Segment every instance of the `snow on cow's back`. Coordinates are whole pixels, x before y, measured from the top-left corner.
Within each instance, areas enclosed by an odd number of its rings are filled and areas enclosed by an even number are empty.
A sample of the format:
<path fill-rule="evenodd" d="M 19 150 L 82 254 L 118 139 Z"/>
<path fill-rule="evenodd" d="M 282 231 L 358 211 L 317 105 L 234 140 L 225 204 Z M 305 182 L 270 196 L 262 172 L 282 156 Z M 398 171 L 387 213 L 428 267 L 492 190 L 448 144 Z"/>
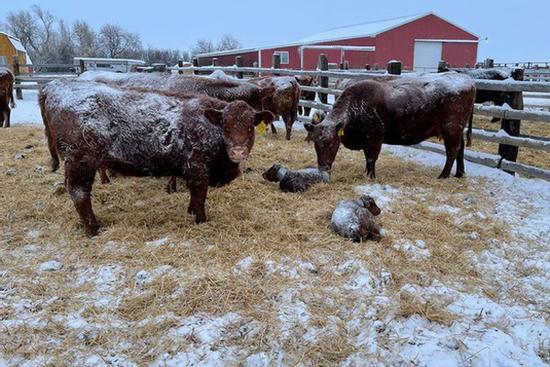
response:
<path fill-rule="evenodd" d="M 58 80 L 48 84 L 42 92 L 47 96 L 46 105 L 57 110 L 64 110 L 74 113 L 79 116 L 86 117 L 78 120 L 88 128 L 98 128 L 99 132 L 103 126 L 115 126 L 119 120 L 132 121 L 135 128 L 141 125 L 158 125 L 175 127 L 180 121 L 182 117 L 182 108 L 184 103 L 176 98 L 152 92 L 138 92 L 115 88 L 103 83 L 74 80 Z M 195 103 L 194 99 L 187 99 L 185 104 L 191 104 Z"/>
<path fill-rule="evenodd" d="M 403 74 L 403 77 L 391 80 L 385 83 L 391 87 L 390 96 L 397 97 L 402 94 L 416 94 L 419 88 L 425 93 L 425 97 L 431 99 L 431 97 L 437 98 L 446 95 L 458 94 L 472 90 L 475 90 L 475 83 L 474 79 L 467 75 L 454 72 L 447 72 L 443 73 L 427 73 L 419 74 L 415 73 L 407 74 Z"/>

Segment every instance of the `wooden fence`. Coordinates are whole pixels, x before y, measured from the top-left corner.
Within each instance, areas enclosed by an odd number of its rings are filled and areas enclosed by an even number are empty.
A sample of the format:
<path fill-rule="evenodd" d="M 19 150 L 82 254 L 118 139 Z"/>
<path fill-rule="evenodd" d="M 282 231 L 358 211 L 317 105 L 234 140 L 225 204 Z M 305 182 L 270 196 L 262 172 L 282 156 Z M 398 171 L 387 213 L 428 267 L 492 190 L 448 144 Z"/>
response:
<path fill-rule="evenodd" d="M 499 91 L 510 93 L 514 101 L 511 107 L 491 106 L 477 103 L 474 107 L 474 113 L 478 115 L 501 118 L 501 131 L 489 131 L 481 129 L 474 129 L 472 135 L 476 139 L 499 144 L 499 155 L 478 152 L 469 150 L 465 150 L 465 159 L 480 164 L 490 167 L 504 170 L 510 173 L 518 173 L 544 179 L 550 181 L 550 170 L 519 163 L 516 162 L 518 151 L 520 147 L 550 152 L 550 140 L 546 137 L 533 137 L 521 136 L 520 131 L 521 120 L 527 123 L 534 121 L 550 123 L 550 112 L 542 111 L 523 111 L 523 93 L 550 93 L 550 82 L 535 82 L 518 80 L 510 81 L 475 80 L 477 88 L 481 90 Z M 232 67 L 205 66 L 201 67 L 168 68 L 172 70 L 184 70 L 202 74 L 220 70 L 230 74 L 236 74 L 240 79 L 247 75 L 306 75 L 318 77 L 319 85 L 315 87 L 301 86 L 301 90 L 316 92 L 319 96 L 318 101 L 312 101 L 300 100 L 299 106 L 308 107 L 331 112 L 332 106 L 328 101 L 327 95 L 339 96 L 343 91 L 329 87 L 329 78 L 341 78 L 362 80 L 380 77 L 380 73 L 350 71 L 342 70 L 328 70 L 325 55 L 321 54 L 319 61 L 319 70 L 315 71 L 296 70 L 273 68 L 237 67 L 238 62 Z M 412 147 L 444 154 L 445 150 L 443 145 L 429 142 L 423 142 Z M 401 75 L 401 63 L 388 63 L 387 74 Z M 304 122 L 311 122 L 310 117 L 301 116 L 297 119 Z M 274 60 L 273 65 L 281 65 Z"/>

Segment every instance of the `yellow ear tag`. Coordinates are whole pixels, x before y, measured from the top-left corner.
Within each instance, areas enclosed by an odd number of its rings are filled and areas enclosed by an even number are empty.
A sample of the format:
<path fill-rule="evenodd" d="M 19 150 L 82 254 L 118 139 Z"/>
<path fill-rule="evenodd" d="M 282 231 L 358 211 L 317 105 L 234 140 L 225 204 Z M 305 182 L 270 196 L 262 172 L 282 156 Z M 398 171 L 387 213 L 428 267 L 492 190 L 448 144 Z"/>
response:
<path fill-rule="evenodd" d="M 265 132 L 267 127 L 266 123 L 262 120 L 262 122 L 261 123 L 257 125 L 256 129 L 258 133 L 263 133 Z"/>
<path fill-rule="evenodd" d="M 344 136 L 344 129 L 342 128 L 340 128 L 337 133 L 338 136 L 340 137 Z"/>

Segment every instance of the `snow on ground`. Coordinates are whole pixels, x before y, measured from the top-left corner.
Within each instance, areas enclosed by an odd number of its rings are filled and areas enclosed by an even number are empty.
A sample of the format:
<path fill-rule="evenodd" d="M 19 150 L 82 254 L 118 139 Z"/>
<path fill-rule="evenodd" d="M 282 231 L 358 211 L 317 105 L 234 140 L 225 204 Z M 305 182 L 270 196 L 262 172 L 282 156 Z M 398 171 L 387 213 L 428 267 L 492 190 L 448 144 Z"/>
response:
<path fill-rule="evenodd" d="M 42 120 L 38 103 L 38 92 L 34 90 L 23 90 L 23 100 L 16 100 L 16 108 L 11 110 L 11 125 L 22 124 L 41 124 Z"/>

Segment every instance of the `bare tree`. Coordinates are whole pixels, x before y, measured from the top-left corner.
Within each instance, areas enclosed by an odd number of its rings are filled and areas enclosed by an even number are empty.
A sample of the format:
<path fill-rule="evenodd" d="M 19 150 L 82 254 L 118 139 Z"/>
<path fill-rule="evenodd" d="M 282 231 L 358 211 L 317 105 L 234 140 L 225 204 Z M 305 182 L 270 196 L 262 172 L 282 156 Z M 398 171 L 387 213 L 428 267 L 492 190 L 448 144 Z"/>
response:
<path fill-rule="evenodd" d="M 112 24 L 106 24 L 99 30 L 99 43 L 108 57 L 112 58 L 123 57 L 135 57 L 141 54 L 141 42 L 138 34 L 128 32 L 116 25 Z"/>
<path fill-rule="evenodd" d="M 220 51 L 227 50 L 232 50 L 242 48 L 242 44 L 235 38 L 231 35 L 229 34 L 225 34 L 221 39 L 218 44 L 216 48 Z"/>
<path fill-rule="evenodd" d="M 40 30 L 37 21 L 31 12 L 26 10 L 21 10 L 17 11 L 10 11 L 6 18 L 6 28 L 10 34 L 20 39 L 20 40 L 24 47 L 28 50 L 32 57 L 34 57 L 33 53 L 38 53 L 39 51 L 38 47 L 39 43 L 38 36 L 39 38 Z"/>
<path fill-rule="evenodd" d="M 196 43 L 192 50 L 192 55 L 194 56 L 199 54 L 212 52 L 217 50 L 216 49 L 212 41 L 211 40 L 203 39 L 199 39 Z"/>
<path fill-rule="evenodd" d="M 74 44 L 75 52 L 78 54 L 75 56 L 91 57 L 96 56 L 100 56 L 100 51 L 97 44 L 97 34 L 85 20 L 79 20 L 74 22 L 72 28 L 72 37 Z"/>
<path fill-rule="evenodd" d="M 72 59 L 74 55 L 74 44 L 73 42 L 70 28 L 65 24 L 63 20 L 60 20 L 58 25 L 59 29 L 59 33 L 56 35 L 56 44 L 55 61 L 61 63 L 72 63 Z"/>

